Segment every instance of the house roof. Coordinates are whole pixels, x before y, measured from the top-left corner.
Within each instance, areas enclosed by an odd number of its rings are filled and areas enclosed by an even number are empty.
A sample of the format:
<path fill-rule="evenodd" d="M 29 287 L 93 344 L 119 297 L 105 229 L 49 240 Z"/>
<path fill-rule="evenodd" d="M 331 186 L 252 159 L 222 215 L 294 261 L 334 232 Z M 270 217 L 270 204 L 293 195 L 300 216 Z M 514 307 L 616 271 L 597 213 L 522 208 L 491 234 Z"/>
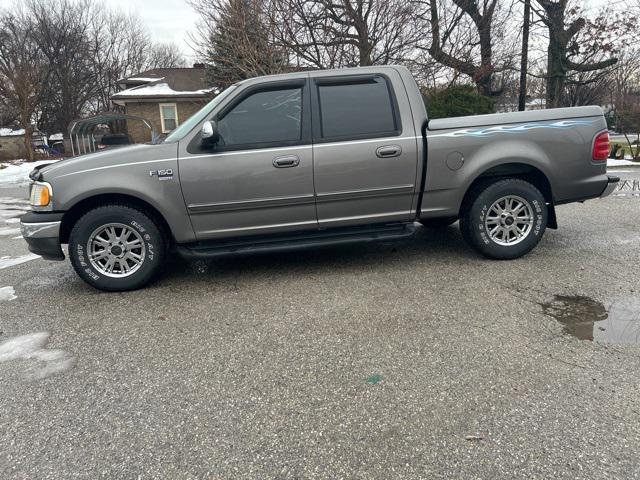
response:
<path fill-rule="evenodd" d="M 112 97 L 113 101 L 119 102 L 135 99 L 159 99 L 174 98 L 178 97 L 183 98 L 201 98 L 205 97 L 211 93 L 213 89 L 207 89 L 178 91 L 171 88 L 169 84 L 164 81 L 164 79 L 159 79 L 158 81 L 145 84 L 116 93 Z"/>
<path fill-rule="evenodd" d="M 111 97 L 114 102 L 122 105 L 129 101 L 140 100 L 144 101 L 153 100 L 182 98 L 191 99 L 197 99 L 206 98 L 212 91 L 206 80 L 205 70 L 201 65 L 191 68 L 159 68 L 149 70 L 118 80 L 118 84 L 122 90 Z"/>
<path fill-rule="evenodd" d="M 126 89 L 147 84 L 161 80 L 168 84 L 171 89 L 177 91 L 196 91 L 206 89 L 210 87 L 206 79 L 206 73 L 204 67 L 199 66 L 191 68 L 157 68 L 141 72 L 119 80 L 117 82 L 121 88 Z"/>

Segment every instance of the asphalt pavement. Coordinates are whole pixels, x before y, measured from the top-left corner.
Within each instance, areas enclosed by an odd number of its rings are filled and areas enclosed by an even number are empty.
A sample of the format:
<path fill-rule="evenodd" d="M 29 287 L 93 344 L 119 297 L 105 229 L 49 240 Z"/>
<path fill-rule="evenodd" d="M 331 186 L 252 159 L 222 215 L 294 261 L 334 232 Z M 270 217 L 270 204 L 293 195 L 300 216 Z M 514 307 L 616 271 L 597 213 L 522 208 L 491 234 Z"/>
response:
<path fill-rule="evenodd" d="M 627 183 L 614 197 L 558 207 L 559 231 L 548 230 L 538 248 L 522 259 L 506 262 L 484 260 L 464 245 L 457 225 L 441 230 L 420 229 L 414 238 L 399 243 L 354 246 L 195 263 L 173 259 L 157 282 L 145 289 L 126 293 L 101 293 L 81 282 L 67 262 L 48 262 L 29 255 L 12 219 L 25 207 L 23 189 L 0 189 L 0 479 L 152 479 L 388 479 L 639 478 L 640 469 L 640 169 L 617 170 Z"/>

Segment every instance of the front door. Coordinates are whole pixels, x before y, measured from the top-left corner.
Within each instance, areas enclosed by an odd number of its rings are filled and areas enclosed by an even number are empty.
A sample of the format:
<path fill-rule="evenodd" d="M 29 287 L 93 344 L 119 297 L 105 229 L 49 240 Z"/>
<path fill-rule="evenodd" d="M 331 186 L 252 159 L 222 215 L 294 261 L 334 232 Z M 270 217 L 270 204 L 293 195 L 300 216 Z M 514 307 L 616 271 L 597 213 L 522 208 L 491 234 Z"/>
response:
<path fill-rule="evenodd" d="M 208 151 L 191 148 L 179 158 L 180 178 L 186 203 L 198 240 L 271 233 L 317 228 L 313 178 L 313 161 L 310 125 L 310 104 L 307 81 L 303 80 L 278 82 L 245 88 L 232 103 L 215 117 L 221 138 L 217 146 Z"/>
<path fill-rule="evenodd" d="M 314 78 L 313 99 L 314 167 L 317 207 L 319 225 L 326 228 L 364 224 L 410 221 L 416 193 L 419 189 L 417 138 L 407 98 L 399 74 L 394 78 L 396 95 L 391 87 L 392 78 L 384 74 L 334 76 L 321 74 Z"/>

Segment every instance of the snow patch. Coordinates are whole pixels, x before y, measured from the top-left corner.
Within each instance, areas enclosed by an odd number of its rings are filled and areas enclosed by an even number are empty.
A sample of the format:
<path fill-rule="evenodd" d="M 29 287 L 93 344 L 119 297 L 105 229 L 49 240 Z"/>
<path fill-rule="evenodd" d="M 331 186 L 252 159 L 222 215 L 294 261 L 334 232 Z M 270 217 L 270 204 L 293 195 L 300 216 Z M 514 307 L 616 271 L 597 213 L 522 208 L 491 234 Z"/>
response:
<path fill-rule="evenodd" d="M 640 165 L 638 162 L 634 162 L 630 160 L 616 159 L 608 159 L 607 162 L 607 166 L 609 167 L 624 166 L 636 165 Z"/>
<path fill-rule="evenodd" d="M 0 187 L 28 185 L 29 181 L 28 175 L 37 165 L 48 164 L 56 162 L 58 160 L 53 159 L 51 160 L 46 160 L 31 162 L 24 162 L 2 163 L 1 165 L 6 168 L 0 168 Z"/>
<path fill-rule="evenodd" d="M 14 288 L 12 286 L 9 286 L 5 287 L 0 287 L 0 302 L 5 301 L 10 301 L 16 299 L 17 297 L 15 294 Z"/>
<path fill-rule="evenodd" d="M 41 257 L 40 256 L 32 253 L 17 257 L 4 256 L 0 257 L 0 270 L 31 261 L 36 259 Z"/>
<path fill-rule="evenodd" d="M 30 379 L 42 379 L 67 370 L 72 367 L 75 362 L 75 357 L 64 350 L 50 349 L 45 348 L 50 336 L 49 332 L 38 332 L 31 334 L 15 337 L 0 343 L 0 364 L 6 362 L 18 360 L 35 361 L 28 364 L 22 373 L 25 378 Z"/>
<path fill-rule="evenodd" d="M 5 136 L 20 136 L 25 134 L 25 130 L 24 129 L 20 129 L 16 130 L 8 128 L 0 128 L 0 136 L 4 137 Z"/>
<path fill-rule="evenodd" d="M 171 88 L 168 83 L 163 82 L 159 83 L 155 83 L 150 85 L 145 85 L 131 88 L 115 94 L 113 98 L 139 97 L 148 96 L 158 96 L 162 97 L 183 96 L 205 95 L 213 91 L 213 89 L 205 89 L 190 91 L 176 91 Z"/>

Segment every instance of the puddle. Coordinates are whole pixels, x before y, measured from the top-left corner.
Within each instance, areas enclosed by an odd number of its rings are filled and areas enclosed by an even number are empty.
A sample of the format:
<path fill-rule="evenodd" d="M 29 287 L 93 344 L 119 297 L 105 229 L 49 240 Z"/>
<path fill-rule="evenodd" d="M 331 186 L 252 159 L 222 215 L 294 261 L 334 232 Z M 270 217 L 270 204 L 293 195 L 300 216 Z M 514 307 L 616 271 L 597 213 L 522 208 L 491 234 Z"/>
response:
<path fill-rule="evenodd" d="M 572 296 L 556 295 L 551 302 L 541 304 L 544 313 L 554 318 L 563 325 L 563 333 L 570 335 L 582 340 L 595 341 L 600 343 L 617 344 L 640 344 L 640 298 L 628 298 L 613 303 L 608 311 L 602 303 L 585 296 Z"/>

